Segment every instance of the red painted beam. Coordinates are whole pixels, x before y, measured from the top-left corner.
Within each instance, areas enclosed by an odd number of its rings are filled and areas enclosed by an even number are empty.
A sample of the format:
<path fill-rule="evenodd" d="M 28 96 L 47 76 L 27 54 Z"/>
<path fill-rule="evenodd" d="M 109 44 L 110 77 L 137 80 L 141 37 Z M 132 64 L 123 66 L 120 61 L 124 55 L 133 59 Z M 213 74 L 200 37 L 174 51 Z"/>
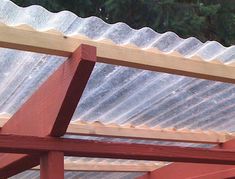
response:
<path fill-rule="evenodd" d="M 140 177 L 136 177 L 139 179 L 153 179 L 157 178 L 162 179 L 166 179 L 164 178 L 171 179 L 179 178 L 181 179 L 192 178 L 202 176 L 206 176 L 213 173 L 220 173 L 220 175 L 227 173 L 223 171 L 235 170 L 235 167 L 232 165 L 225 165 L 229 163 L 225 163 L 224 165 L 199 164 L 193 163 L 173 163 L 164 167 L 157 169 L 154 171 L 148 173 Z M 229 150 L 235 150 L 235 139 L 234 139 L 220 145 L 216 147 L 216 149 Z M 226 178 L 226 175 L 223 177 Z"/>
<path fill-rule="evenodd" d="M 64 154 L 61 152 L 51 151 L 45 154 L 40 157 L 40 178 L 43 179 L 64 179 Z"/>
<path fill-rule="evenodd" d="M 156 171 L 149 172 L 142 176 L 135 178 L 138 179 L 184 179 L 191 179 L 195 177 L 196 178 L 200 176 L 204 176 L 216 172 L 222 172 L 228 169 L 228 168 L 233 169 L 235 169 L 235 167 L 232 165 L 226 165 L 210 164 L 206 164 L 186 163 L 174 163 L 163 167 L 155 170 Z M 211 179 L 214 177 L 209 177 L 209 179 Z M 220 179 L 223 178 L 222 176 Z"/>
<path fill-rule="evenodd" d="M 3 155 L 3 157 L 1 157 L 1 163 L 10 163 L 12 164 L 3 169 L 5 170 L 0 170 L 0 178 L 9 178 L 7 177 L 2 177 L 5 176 L 13 176 L 11 175 L 15 174 L 19 173 L 19 166 L 21 166 L 20 169 L 21 170 L 23 171 L 38 165 L 39 163 L 39 158 L 38 156 L 34 156 L 26 155 L 23 157 L 22 158 L 22 154 L 10 154 L 8 155 Z M 9 157 L 10 156 L 12 157 Z M 15 162 L 12 162 L 13 161 Z"/>
<path fill-rule="evenodd" d="M 128 159 L 140 160 L 161 161 L 188 162 L 199 163 L 224 164 L 235 165 L 235 150 L 218 149 L 214 148 L 210 149 L 204 148 L 182 147 L 174 146 L 168 146 L 152 145 L 123 143 L 103 142 L 84 140 L 74 139 L 56 138 L 46 137 L 22 136 L 14 135 L 0 135 L 0 152 L 4 152 L 34 154 L 41 154 L 46 152 L 53 151 L 63 152 L 66 156 L 89 157 L 105 158 Z"/>
<path fill-rule="evenodd" d="M 63 63 L 43 84 L 22 106 L 2 128 L 1 130 L 1 134 L 11 134 L 35 136 L 61 136 L 65 134 L 69 123 L 80 98 L 92 71 L 96 61 L 96 51 L 95 47 L 85 45 L 81 45 L 73 54 L 70 58 Z M 12 168 L 14 166 L 15 169 L 12 175 L 18 172 L 25 170 L 24 161 L 26 156 L 24 155 L 5 154 L 3 157 L 5 159 L 0 158 L 0 164 L 1 174 L 7 173 L 9 174 L 8 168 Z M 10 175 L 0 175 L 0 177 L 9 177 Z M 15 165 L 16 160 L 18 165 Z"/>
<path fill-rule="evenodd" d="M 2 128 L 0 133 L 4 134 L 30 135 L 38 136 L 45 136 L 49 135 L 54 136 L 60 136 L 64 135 L 67 129 L 68 125 L 84 89 L 94 66 L 96 58 L 95 48 L 90 46 L 82 45 L 73 53 L 71 58 L 67 60 L 59 67 L 36 92 L 32 95 L 30 99 L 25 102 L 22 106 L 9 120 Z"/>
<path fill-rule="evenodd" d="M 210 173 L 203 175 L 190 178 L 193 179 L 226 179 L 224 178 L 228 179 L 232 179 L 232 178 L 234 179 L 235 177 L 235 168 L 232 169 L 222 170 L 216 172 Z"/>

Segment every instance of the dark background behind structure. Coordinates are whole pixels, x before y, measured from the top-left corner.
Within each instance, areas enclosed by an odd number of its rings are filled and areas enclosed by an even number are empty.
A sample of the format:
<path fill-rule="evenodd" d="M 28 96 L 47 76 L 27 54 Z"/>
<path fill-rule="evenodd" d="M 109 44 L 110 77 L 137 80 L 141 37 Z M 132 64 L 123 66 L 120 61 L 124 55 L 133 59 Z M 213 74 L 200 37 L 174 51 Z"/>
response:
<path fill-rule="evenodd" d="M 191 36 L 195 36 L 202 41 L 211 40 L 215 40 L 226 46 L 229 46 L 235 44 L 235 0 L 161 0 L 13 0 L 18 6 L 27 6 L 35 4 L 40 5 L 53 12 L 56 12 L 64 10 L 69 10 L 81 17 L 96 16 L 101 18 L 108 23 L 124 22 L 136 29 L 147 26 L 158 32 L 172 31 L 176 33 L 181 37 L 186 38 Z"/>

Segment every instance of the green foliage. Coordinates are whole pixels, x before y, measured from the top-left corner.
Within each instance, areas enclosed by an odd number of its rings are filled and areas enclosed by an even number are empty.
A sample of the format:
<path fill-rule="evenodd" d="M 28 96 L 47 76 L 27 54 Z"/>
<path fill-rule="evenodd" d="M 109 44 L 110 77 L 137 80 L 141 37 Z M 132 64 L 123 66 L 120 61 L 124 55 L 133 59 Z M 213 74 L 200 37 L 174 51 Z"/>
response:
<path fill-rule="evenodd" d="M 173 31 L 182 37 L 194 36 L 203 41 L 210 40 L 216 40 L 227 46 L 235 43 L 235 2 L 229 0 L 225 1 L 219 0 L 66 0 L 12 0 L 17 4 L 21 6 L 28 6 L 33 4 L 37 4 L 45 7 L 50 11 L 57 12 L 63 10 L 69 10 L 81 17 L 97 16 L 109 23 L 115 23 L 121 21 L 126 23 L 134 28 L 140 28 L 145 26 L 149 26 L 158 32 Z"/>

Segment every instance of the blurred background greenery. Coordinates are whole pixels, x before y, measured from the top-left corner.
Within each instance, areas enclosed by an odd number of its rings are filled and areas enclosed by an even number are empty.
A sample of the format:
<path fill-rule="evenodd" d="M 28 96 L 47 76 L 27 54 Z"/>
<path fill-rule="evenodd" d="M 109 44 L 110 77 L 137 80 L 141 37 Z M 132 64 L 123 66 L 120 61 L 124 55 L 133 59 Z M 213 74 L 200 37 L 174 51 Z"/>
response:
<path fill-rule="evenodd" d="M 158 32 L 172 31 L 184 38 L 191 36 L 195 36 L 202 41 L 211 40 L 216 40 L 226 46 L 233 45 L 235 42 L 235 0 L 13 0 L 18 6 L 27 6 L 35 4 L 40 5 L 53 12 L 57 12 L 63 10 L 69 10 L 81 17 L 96 16 L 101 18 L 108 23 L 123 22 L 136 29 L 147 26 Z"/>

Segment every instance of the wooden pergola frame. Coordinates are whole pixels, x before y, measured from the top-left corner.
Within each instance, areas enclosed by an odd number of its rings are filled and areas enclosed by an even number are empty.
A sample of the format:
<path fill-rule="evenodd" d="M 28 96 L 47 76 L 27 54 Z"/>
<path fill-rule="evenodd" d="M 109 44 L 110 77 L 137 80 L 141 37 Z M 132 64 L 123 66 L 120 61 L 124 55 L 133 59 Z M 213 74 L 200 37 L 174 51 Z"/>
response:
<path fill-rule="evenodd" d="M 223 64 L 218 61 L 206 62 L 199 58 L 188 59 L 178 54 L 166 54 L 153 49 L 142 49 L 132 46 L 118 46 L 109 41 L 95 41 L 80 36 L 66 37 L 57 32 L 38 32 L 27 26 L 11 27 L 0 25 L 0 46 L 2 47 L 69 57 L 62 65 L 30 98 L 2 127 L 0 131 L 0 151 L 6 153 L 17 153 L 15 154 L 4 154 L 1 156 L 0 169 L 0 178 L 6 178 L 36 166 L 40 163 L 40 168 L 41 178 L 46 179 L 56 178 L 62 179 L 64 170 L 64 155 L 80 156 L 85 157 L 100 157 L 143 160 L 168 161 L 196 163 L 207 163 L 202 165 L 204 169 L 196 175 L 206 176 L 212 173 L 214 174 L 216 169 L 220 169 L 222 174 L 227 170 L 231 171 L 232 166 L 223 166 L 226 164 L 235 165 L 235 155 L 233 134 L 222 134 L 214 133 L 211 138 L 206 140 L 211 134 L 207 132 L 202 133 L 180 131 L 156 129 L 150 129 L 151 134 L 155 132 L 156 137 L 152 138 L 146 134 L 147 128 L 139 128 L 107 126 L 96 126 L 88 124 L 71 124 L 68 133 L 75 133 L 78 127 L 82 127 L 83 131 L 77 134 L 90 135 L 96 135 L 112 137 L 117 137 L 151 139 L 192 142 L 211 143 L 225 143 L 214 149 L 209 149 L 181 147 L 119 143 L 99 142 L 83 140 L 65 139 L 58 138 L 66 133 L 68 127 L 72 116 L 96 62 L 112 64 L 187 76 L 233 83 L 235 82 L 235 68 L 233 64 Z M 175 163 L 167 166 L 153 172 L 161 174 L 157 175 L 148 174 L 143 178 L 150 178 L 167 175 L 169 167 L 173 172 L 180 168 L 182 172 L 189 173 L 193 169 L 185 171 L 185 164 L 179 164 Z M 118 130 L 124 131 L 124 134 L 118 134 Z M 199 139 L 191 139 L 197 135 Z M 222 164 L 224 165 L 208 165 L 210 164 Z M 186 164 L 190 166 L 199 164 Z M 171 135 L 176 133 L 178 137 Z M 102 132 L 110 130 L 111 132 Z M 59 84 L 60 88 L 56 88 Z"/>

